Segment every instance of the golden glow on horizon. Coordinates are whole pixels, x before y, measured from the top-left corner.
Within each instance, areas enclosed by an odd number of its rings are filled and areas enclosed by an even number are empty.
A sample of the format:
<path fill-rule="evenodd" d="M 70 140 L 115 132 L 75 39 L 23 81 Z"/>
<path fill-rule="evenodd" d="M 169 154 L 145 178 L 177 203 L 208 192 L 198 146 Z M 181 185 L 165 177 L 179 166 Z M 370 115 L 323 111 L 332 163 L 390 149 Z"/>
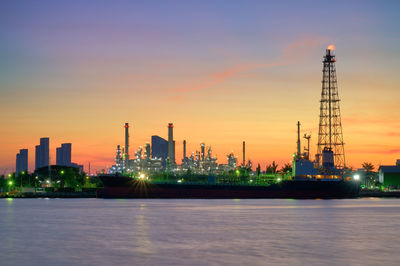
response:
<path fill-rule="evenodd" d="M 317 138 L 322 69 L 321 61 L 326 43 L 324 38 L 309 37 L 292 42 L 283 48 L 278 59 L 263 63 L 246 60 L 223 65 L 211 64 L 197 70 L 192 63 L 186 67 L 187 72 L 174 65 L 167 65 L 164 75 L 151 66 L 143 78 L 121 79 L 121 73 L 113 71 L 120 68 L 113 65 L 109 67 L 80 62 L 81 71 L 89 76 L 81 79 L 77 76 L 77 83 L 56 81 L 55 90 L 43 80 L 36 83 L 22 77 L 20 86 L 27 89 L 2 98 L 0 123 L 7 126 L 0 127 L 0 167 L 7 173 L 15 168 L 15 154 L 22 148 L 29 148 L 29 170 L 34 168 L 34 149 L 42 136 L 50 137 L 51 162 L 55 163 L 55 148 L 66 142 L 72 142 L 72 161 L 87 166 L 90 161 L 92 172 L 110 167 L 114 162 L 117 144 L 124 145 L 124 122 L 130 122 L 130 153 L 131 159 L 138 147 L 150 141 L 153 134 L 167 139 L 167 122 L 174 122 L 174 137 L 176 141 L 176 161 L 180 164 L 182 156 L 182 141 L 186 138 L 188 155 L 200 149 L 198 144 L 202 141 L 211 146 L 220 163 L 226 163 L 226 155 L 233 151 L 241 162 L 242 140 L 246 141 L 246 159 L 252 159 L 254 168 L 260 163 L 263 169 L 274 160 L 281 166 L 291 160 L 296 147 L 296 121 L 301 120 L 303 133 L 312 133 L 311 154 L 315 153 Z M 389 79 L 384 75 L 365 75 L 368 69 L 366 65 L 359 66 L 356 73 L 353 67 L 345 67 L 346 60 L 342 60 L 337 67 L 346 158 L 346 165 L 358 167 L 366 160 L 376 164 L 394 164 L 396 159 L 400 157 L 400 127 L 398 102 L 400 81 L 398 77 Z M 86 73 L 84 69 L 95 70 L 96 75 Z"/>

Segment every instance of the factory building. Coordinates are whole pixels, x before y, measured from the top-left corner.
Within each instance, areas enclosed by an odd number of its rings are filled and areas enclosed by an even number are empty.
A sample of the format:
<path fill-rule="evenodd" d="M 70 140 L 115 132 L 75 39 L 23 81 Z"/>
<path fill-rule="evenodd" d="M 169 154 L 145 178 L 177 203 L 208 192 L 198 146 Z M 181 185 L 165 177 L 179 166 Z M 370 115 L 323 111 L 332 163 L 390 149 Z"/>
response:
<path fill-rule="evenodd" d="M 211 147 L 207 147 L 207 156 L 206 153 L 206 147 L 204 142 L 200 143 L 200 151 L 196 151 L 196 153 L 192 153 L 191 157 L 186 157 L 186 141 L 184 141 L 184 157 L 182 161 L 181 170 L 185 171 L 189 170 L 194 173 L 204 174 L 209 173 L 214 173 L 218 170 L 217 158 L 212 156 L 212 151 Z"/>
<path fill-rule="evenodd" d="M 148 142 L 145 146 L 144 154 L 141 146 L 135 154 L 135 159 L 133 159 L 131 164 L 132 166 L 133 167 L 129 170 L 139 173 L 140 172 L 152 173 L 150 172 L 159 172 L 163 169 L 162 162 L 162 158 L 156 157 L 151 158 L 151 148 L 149 143 Z"/>
<path fill-rule="evenodd" d="M 120 145 L 117 145 L 115 161 L 115 165 L 112 165 L 110 169 L 109 168 L 109 173 L 112 174 L 119 173 L 123 173 L 125 170 L 122 155 L 121 149 Z"/>
<path fill-rule="evenodd" d="M 236 169 L 237 165 L 237 157 L 235 157 L 233 153 L 231 153 L 227 155 L 227 164 L 220 164 L 218 167 L 218 172 L 221 172 L 219 173 L 234 171 Z"/>
<path fill-rule="evenodd" d="M 400 187 L 400 160 L 397 160 L 396 165 L 390 166 L 380 166 L 379 169 L 378 174 L 379 178 L 379 182 L 386 186 Z"/>
<path fill-rule="evenodd" d="M 47 167 L 49 164 L 49 138 L 41 138 L 40 141 L 40 145 L 35 146 L 35 170 L 36 170 L 43 167 Z"/>
<path fill-rule="evenodd" d="M 21 149 L 17 155 L 16 156 L 16 173 L 17 177 L 21 172 L 26 172 L 28 169 L 28 149 Z"/>
<path fill-rule="evenodd" d="M 63 143 L 61 146 L 61 147 L 56 148 L 56 165 L 63 166 L 71 166 L 71 150 L 72 144 L 70 143 Z"/>
<path fill-rule="evenodd" d="M 160 158 L 162 161 L 162 167 L 165 168 L 166 166 L 166 160 L 168 156 L 168 141 L 158 136 L 155 135 L 151 137 L 151 157 L 154 158 Z"/>

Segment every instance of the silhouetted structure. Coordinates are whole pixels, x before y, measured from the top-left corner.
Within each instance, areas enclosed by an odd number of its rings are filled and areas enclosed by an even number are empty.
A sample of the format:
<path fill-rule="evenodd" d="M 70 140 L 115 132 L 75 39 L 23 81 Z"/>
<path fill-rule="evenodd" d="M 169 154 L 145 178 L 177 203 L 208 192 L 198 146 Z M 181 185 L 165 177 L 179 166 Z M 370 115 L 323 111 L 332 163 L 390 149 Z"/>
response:
<path fill-rule="evenodd" d="M 71 152 L 72 144 L 70 143 L 65 143 L 61 145 L 61 147 L 56 148 L 56 165 L 63 166 L 71 166 Z"/>
<path fill-rule="evenodd" d="M 127 123 L 126 122 L 124 127 L 125 129 L 125 153 L 124 157 L 125 161 L 125 166 L 128 167 L 129 165 L 129 124 Z"/>
<path fill-rule="evenodd" d="M 18 176 L 20 172 L 27 171 L 28 169 L 28 149 L 21 149 L 17 155 L 16 156 L 16 175 Z"/>
<path fill-rule="evenodd" d="M 175 142 L 173 139 L 173 123 L 169 123 L 168 126 L 168 156 L 171 166 L 175 166 Z"/>
<path fill-rule="evenodd" d="M 161 158 L 162 160 L 162 165 L 165 169 L 166 165 L 166 160 L 168 156 L 168 141 L 158 136 L 155 136 L 155 135 L 151 137 L 151 154 L 152 158 Z"/>
<path fill-rule="evenodd" d="M 41 138 L 40 141 L 40 145 L 35 146 L 35 170 L 49 165 L 49 138 Z"/>
<path fill-rule="evenodd" d="M 322 166 L 322 156 L 328 154 L 330 150 L 333 152 L 334 162 L 334 166 L 338 169 L 343 169 L 345 166 L 345 161 L 344 146 L 342 130 L 340 108 L 339 104 L 340 100 L 338 94 L 336 71 L 335 64 L 336 60 L 333 51 L 333 45 L 328 47 L 323 62 L 323 72 L 322 89 L 320 105 L 320 110 L 319 131 L 317 149 L 316 160 L 319 166 Z"/>

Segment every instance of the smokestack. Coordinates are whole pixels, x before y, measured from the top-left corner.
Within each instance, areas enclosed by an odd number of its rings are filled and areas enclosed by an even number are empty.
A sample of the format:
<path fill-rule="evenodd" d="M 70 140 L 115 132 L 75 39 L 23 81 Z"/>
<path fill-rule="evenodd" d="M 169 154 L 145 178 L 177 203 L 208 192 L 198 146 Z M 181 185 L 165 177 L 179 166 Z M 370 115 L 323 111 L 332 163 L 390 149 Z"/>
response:
<path fill-rule="evenodd" d="M 201 145 L 201 160 L 203 160 L 204 162 L 205 154 L 205 144 L 203 143 L 199 144 Z"/>
<path fill-rule="evenodd" d="M 129 124 L 127 123 L 125 123 L 125 152 L 125 157 L 126 165 L 128 165 L 129 157 Z"/>
<path fill-rule="evenodd" d="M 245 141 L 243 141 L 243 166 L 245 166 Z"/>
<path fill-rule="evenodd" d="M 186 157 L 186 140 L 183 140 L 183 159 L 187 158 Z"/>
<path fill-rule="evenodd" d="M 297 142 L 297 156 L 300 157 L 301 150 L 300 146 L 301 148 L 300 137 L 300 123 L 298 120 L 297 127 L 297 133 L 298 137 Z"/>
<path fill-rule="evenodd" d="M 147 142 L 145 146 L 146 154 L 146 159 L 150 159 L 150 144 L 148 143 Z"/>
<path fill-rule="evenodd" d="M 174 165 L 175 163 L 175 151 L 174 147 L 173 132 L 173 123 L 169 123 L 168 126 L 168 157 L 171 165 Z"/>

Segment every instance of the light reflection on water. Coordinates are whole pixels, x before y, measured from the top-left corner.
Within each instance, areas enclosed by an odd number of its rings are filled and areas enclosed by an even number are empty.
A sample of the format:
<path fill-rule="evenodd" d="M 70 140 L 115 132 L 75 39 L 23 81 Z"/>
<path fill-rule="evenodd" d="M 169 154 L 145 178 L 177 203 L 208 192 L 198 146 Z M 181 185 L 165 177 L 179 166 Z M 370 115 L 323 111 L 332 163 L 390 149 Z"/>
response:
<path fill-rule="evenodd" d="M 28 199 L 0 200 L 0 265 L 207 265 L 264 265 L 269 264 L 294 265 L 398 265 L 400 241 L 400 199 L 373 199 L 335 200 L 148 200 L 57 199 Z"/>

